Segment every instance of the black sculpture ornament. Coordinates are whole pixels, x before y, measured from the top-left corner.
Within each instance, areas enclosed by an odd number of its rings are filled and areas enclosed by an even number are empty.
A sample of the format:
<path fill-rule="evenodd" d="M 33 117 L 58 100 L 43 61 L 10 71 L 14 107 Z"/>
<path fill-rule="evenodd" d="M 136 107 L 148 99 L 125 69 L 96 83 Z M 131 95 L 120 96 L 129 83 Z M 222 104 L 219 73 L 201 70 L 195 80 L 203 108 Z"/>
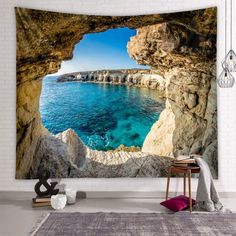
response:
<path fill-rule="evenodd" d="M 48 180 L 50 177 L 50 172 L 46 170 L 43 170 L 38 173 L 39 180 L 36 184 L 34 188 L 35 191 L 38 197 L 50 197 L 50 196 L 58 194 L 59 190 L 60 189 L 54 189 L 58 182 L 51 182 L 49 185 Z M 43 191 L 41 191 L 40 188 L 42 185 L 47 189 Z"/>

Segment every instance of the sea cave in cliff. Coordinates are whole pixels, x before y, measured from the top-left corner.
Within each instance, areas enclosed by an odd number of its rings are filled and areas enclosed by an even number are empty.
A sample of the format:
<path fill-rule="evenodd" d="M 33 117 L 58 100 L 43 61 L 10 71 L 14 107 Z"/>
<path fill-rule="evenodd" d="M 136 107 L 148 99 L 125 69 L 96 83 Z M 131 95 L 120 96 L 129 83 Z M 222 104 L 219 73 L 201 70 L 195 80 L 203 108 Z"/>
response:
<path fill-rule="evenodd" d="M 215 76 L 216 46 L 216 7 L 186 12 L 137 16 L 86 16 L 16 8 L 17 38 L 17 141 L 16 178 L 37 178 L 40 169 L 47 169 L 52 177 L 166 177 L 168 167 L 176 155 L 194 153 L 203 155 L 210 167 L 213 176 L 217 178 L 217 116 Z M 133 34 L 125 45 L 130 58 L 140 66 L 134 67 L 126 67 L 86 68 L 54 75 L 63 67 L 63 63 L 73 57 L 73 51 L 82 44 L 87 35 L 104 34 L 108 31 L 130 29 Z M 81 57 L 77 65 L 82 65 L 83 57 Z M 113 57 L 110 61 L 121 60 Z M 148 126 L 143 127 L 148 119 Z"/>
<path fill-rule="evenodd" d="M 47 76 L 43 80 L 40 102 L 40 113 L 42 118 L 42 122 L 45 128 L 55 135 L 68 129 L 74 130 L 81 140 L 90 148 L 94 150 L 112 151 L 116 149 L 121 150 L 140 150 L 146 137 L 152 126 L 159 118 L 159 116 L 165 105 L 165 101 L 162 96 L 164 85 L 164 80 L 159 76 L 153 74 L 149 67 L 143 65 L 139 65 L 128 55 L 127 48 L 128 41 L 136 34 L 136 30 L 132 30 L 127 28 L 118 28 L 103 32 L 84 35 L 82 40 L 74 47 L 72 60 L 63 61 L 60 69 L 56 74 Z"/>

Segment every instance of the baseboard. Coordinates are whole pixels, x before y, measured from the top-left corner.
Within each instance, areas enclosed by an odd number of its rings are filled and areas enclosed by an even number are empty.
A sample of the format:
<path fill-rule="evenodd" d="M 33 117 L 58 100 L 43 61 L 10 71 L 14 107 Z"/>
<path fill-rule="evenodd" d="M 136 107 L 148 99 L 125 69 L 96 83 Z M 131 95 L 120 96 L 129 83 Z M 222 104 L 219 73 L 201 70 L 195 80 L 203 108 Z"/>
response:
<path fill-rule="evenodd" d="M 132 191 L 102 191 L 80 192 L 80 190 L 77 194 L 78 199 L 79 198 L 107 198 L 111 199 L 124 198 L 160 198 L 164 199 L 165 197 L 165 192 L 160 192 L 154 191 L 150 192 L 144 191 L 146 192 L 136 191 L 138 192 Z M 22 200 L 30 199 L 35 196 L 35 192 L 7 191 L 0 191 L 0 199 L 1 201 Z M 219 194 L 221 198 L 236 198 L 236 192 L 220 192 Z M 180 192 L 170 192 L 168 197 L 172 197 L 174 196 L 184 194 Z M 194 199 L 195 197 L 197 192 L 193 192 L 192 195 Z"/>
<path fill-rule="evenodd" d="M 134 191 L 111 191 L 101 192 L 97 191 L 95 192 L 86 192 L 86 198 L 165 198 L 166 193 L 163 191 L 156 191 L 149 192 L 145 191 L 141 192 L 141 191 L 134 192 Z M 236 192 L 219 192 L 220 197 L 223 198 L 236 198 Z M 184 194 L 181 192 L 170 192 L 168 196 L 171 197 Z M 196 198 L 196 192 L 192 192 L 192 197 Z"/>
<path fill-rule="evenodd" d="M 164 198 L 165 196 L 165 192 L 153 191 L 148 192 L 146 191 L 136 191 L 138 192 L 132 191 L 108 191 L 104 192 L 104 191 L 99 192 L 99 191 L 94 192 L 90 191 L 92 192 L 86 192 L 86 197 L 89 198 Z M 173 196 L 177 193 L 174 193 L 170 192 L 170 196 Z"/>

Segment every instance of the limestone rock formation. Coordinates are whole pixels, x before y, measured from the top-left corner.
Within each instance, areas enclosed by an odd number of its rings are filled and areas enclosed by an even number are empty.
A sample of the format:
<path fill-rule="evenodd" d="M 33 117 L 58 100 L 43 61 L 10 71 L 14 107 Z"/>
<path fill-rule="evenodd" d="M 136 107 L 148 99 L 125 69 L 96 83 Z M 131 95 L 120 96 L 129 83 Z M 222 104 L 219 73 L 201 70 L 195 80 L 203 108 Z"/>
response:
<path fill-rule="evenodd" d="M 52 170 L 52 175 L 60 177 L 67 176 L 83 176 L 86 171 L 92 176 L 102 176 L 106 170 L 110 174 L 114 169 L 117 176 L 127 176 L 130 172 L 131 176 L 159 176 L 167 165 L 162 163 L 168 159 L 158 157 L 157 154 L 165 153 L 161 148 L 164 143 L 168 153 L 182 152 L 186 153 L 196 151 L 205 155 L 208 162 L 216 165 L 217 161 L 216 122 L 215 66 L 216 44 L 216 8 L 211 8 L 188 12 L 139 16 L 91 16 L 68 14 L 16 8 L 17 50 L 17 102 L 16 106 L 17 144 L 16 178 L 34 178 L 37 173 L 37 168 L 42 165 Z M 144 144 L 143 150 L 152 152 L 139 158 L 132 154 L 127 161 L 122 162 L 115 153 L 113 165 L 103 165 L 104 159 L 99 159 L 99 154 L 84 147 L 79 140 L 70 133 L 68 137 L 61 134 L 56 137 L 45 131 L 42 125 L 39 110 L 39 101 L 43 77 L 48 74 L 57 72 L 60 67 L 62 60 L 72 59 L 72 52 L 74 45 L 82 39 L 84 34 L 105 31 L 109 28 L 126 27 L 137 29 L 137 35 L 133 37 L 128 45 L 128 50 L 131 56 L 140 64 L 150 65 L 153 73 L 159 75 L 165 79 L 165 95 L 167 102 L 167 106 L 160 119 L 153 127 Z M 76 153 L 81 147 L 86 155 L 86 162 L 81 153 L 77 155 Z M 165 118 L 170 117 L 169 125 L 165 125 Z M 84 172 L 78 174 L 81 167 L 85 167 Z M 129 168 L 123 168 L 124 163 L 129 164 Z M 153 144 L 157 145 L 151 149 L 147 147 Z M 162 129 L 162 137 L 156 136 L 160 133 Z M 160 165 L 160 170 L 154 170 Z M 164 131 L 169 131 L 165 136 Z"/>
<path fill-rule="evenodd" d="M 174 148 L 173 140 L 174 130 L 176 129 L 175 124 L 175 116 L 171 108 L 170 104 L 168 105 L 169 101 L 167 101 L 165 110 L 161 113 L 159 121 L 158 121 L 153 125 L 144 142 L 142 149 L 143 152 L 147 153 L 151 153 L 163 156 L 173 156 L 173 152 Z"/>
<path fill-rule="evenodd" d="M 92 150 L 86 147 L 74 131 L 70 129 L 65 131 L 55 136 L 55 135 L 48 134 L 40 138 L 34 160 L 34 164 L 30 170 L 29 176 L 32 178 L 37 178 L 39 170 L 44 169 L 49 170 L 52 178 L 81 177 L 146 177 L 144 176 L 155 177 L 166 176 L 168 168 L 171 163 L 171 158 L 167 157 L 161 157 L 144 153 L 136 150 L 128 151 L 119 150 L 111 151 L 100 151 Z"/>
<path fill-rule="evenodd" d="M 162 113 L 159 120 L 154 124 L 146 138 L 143 146 L 142 151 L 158 155 L 170 155 L 175 156 L 179 154 L 186 154 L 195 153 L 202 154 L 212 168 L 213 175 L 217 176 L 217 163 L 216 124 L 216 90 L 215 69 L 216 54 L 215 35 L 204 35 L 191 31 L 189 28 L 169 23 L 165 23 L 139 28 L 137 34 L 132 38 L 128 44 L 128 51 L 130 55 L 141 64 L 149 65 L 154 70 L 163 75 L 166 87 L 165 88 L 166 108 Z"/>
<path fill-rule="evenodd" d="M 105 83 L 116 84 L 124 84 L 130 86 L 144 87 L 152 89 L 155 89 L 159 91 L 159 96 L 163 96 L 165 89 L 165 82 L 164 78 L 156 73 L 151 73 L 153 72 L 149 70 L 135 69 L 125 69 L 121 70 L 105 70 L 91 71 L 79 72 L 64 74 L 60 76 L 57 81 L 60 82 L 76 81 L 81 82 Z"/>

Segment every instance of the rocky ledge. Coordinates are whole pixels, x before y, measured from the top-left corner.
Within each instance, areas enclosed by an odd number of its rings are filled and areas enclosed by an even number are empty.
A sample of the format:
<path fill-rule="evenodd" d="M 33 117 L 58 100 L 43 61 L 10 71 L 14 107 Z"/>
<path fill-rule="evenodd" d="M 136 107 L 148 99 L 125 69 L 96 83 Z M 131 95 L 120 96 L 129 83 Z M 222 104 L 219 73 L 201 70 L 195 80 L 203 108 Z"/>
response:
<path fill-rule="evenodd" d="M 99 70 L 91 71 L 77 72 L 64 74 L 60 76 L 59 77 L 57 81 L 60 82 L 76 81 L 81 82 L 107 83 L 114 84 L 124 84 L 129 86 L 133 86 L 144 87 L 152 89 L 158 89 L 158 90 L 163 92 L 164 94 L 165 88 L 165 79 L 160 75 L 156 73 L 154 73 L 150 70 L 136 69 L 121 69 L 119 70 Z"/>
<path fill-rule="evenodd" d="M 56 178 L 75 177 L 107 177 L 111 178 L 118 177 L 162 177 L 167 175 L 168 168 L 171 164 L 172 157 L 162 157 L 155 155 L 145 153 L 137 149 L 129 151 L 123 148 L 117 149 L 113 151 L 101 151 L 93 150 L 86 146 L 72 129 L 69 129 L 56 135 L 48 133 L 41 137 L 37 147 L 34 159 L 34 164 L 31 169 L 29 174 L 30 178 L 37 178 L 38 171 L 42 168 L 50 171 L 51 176 Z"/>

